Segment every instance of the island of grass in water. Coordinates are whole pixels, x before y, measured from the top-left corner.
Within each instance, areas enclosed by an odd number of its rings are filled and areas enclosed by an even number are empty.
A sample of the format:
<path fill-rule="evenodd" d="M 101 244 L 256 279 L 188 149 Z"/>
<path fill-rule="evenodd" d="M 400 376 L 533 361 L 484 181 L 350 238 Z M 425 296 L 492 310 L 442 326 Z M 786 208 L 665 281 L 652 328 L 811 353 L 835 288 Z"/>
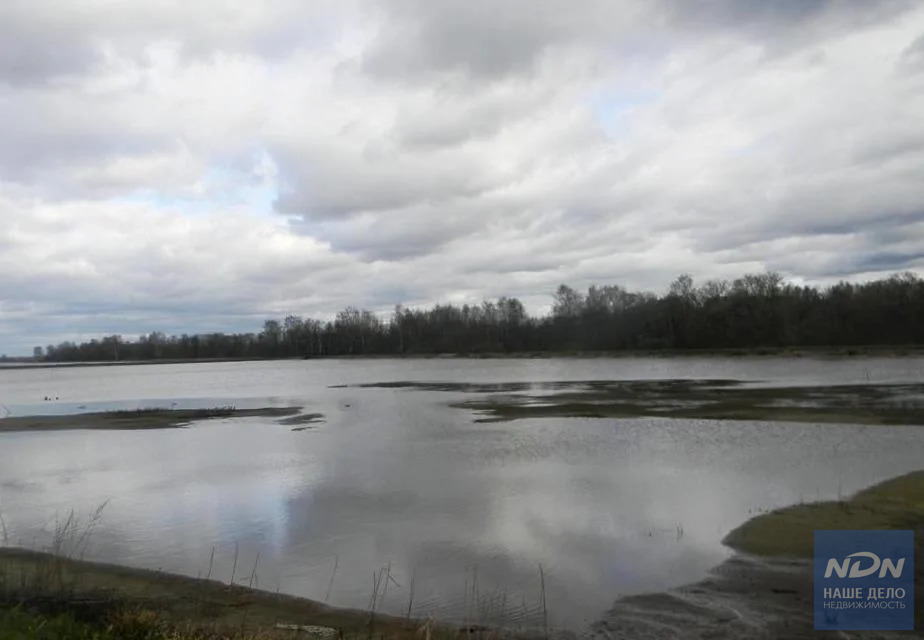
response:
<path fill-rule="evenodd" d="M 61 415 L 16 416 L 0 419 L 0 432 L 82 429 L 107 430 L 135 430 L 177 428 L 186 427 L 194 422 L 215 419 L 264 417 L 277 418 L 278 423 L 297 427 L 299 431 L 321 421 L 324 416 L 319 413 L 302 413 L 302 407 L 297 406 L 238 409 L 232 406 L 193 409 L 149 408 Z"/>
<path fill-rule="evenodd" d="M 813 423 L 924 425 L 924 384 L 876 384 L 773 387 L 727 379 L 673 379 L 669 380 L 603 380 L 530 383 L 458 383 L 390 382 L 359 385 L 364 387 L 399 388 L 465 393 L 480 396 L 455 402 L 452 406 L 476 411 L 478 422 L 506 421 L 527 418 L 618 418 L 655 417 L 685 419 L 738 420 Z"/>

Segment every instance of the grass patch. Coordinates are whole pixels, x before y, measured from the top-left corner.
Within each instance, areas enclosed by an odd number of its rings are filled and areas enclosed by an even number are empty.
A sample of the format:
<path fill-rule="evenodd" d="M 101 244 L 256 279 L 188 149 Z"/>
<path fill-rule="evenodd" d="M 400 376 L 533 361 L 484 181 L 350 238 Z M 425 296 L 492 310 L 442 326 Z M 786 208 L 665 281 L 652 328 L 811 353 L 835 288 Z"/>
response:
<path fill-rule="evenodd" d="M 304 430 L 309 428 L 313 425 L 323 422 L 323 414 L 319 413 L 309 413 L 305 414 L 301 414 L 288 417 L 278 420 L 278 424 L 296 427 L 291 430 L 295 431 Z"/>
<path fill-rule="evenodd" d="M 0 432 L 9 431 L 28 431 L 81 429 L 91 429 L 134 430 L 174 428 L 184 427 L 195 421 L 223 418 L 258 417 L 271 417 L 284 418 L 298 415 L 302 407 L 268 407 L 248 409 L 238 409 L 232 406 L 196 409 L 182 409 L 148 408 L 79 414 L 64 415 L 8 417 L 0 420 Z"/>
<path fill-rule="evenodd" d="M 17 606 L 12 608 L 0 609 L 0 640 L 270 640 L 278 638 L 308 638 L 336 640 L 340 637 L 338 630 L 332 628 L 295 625 L 289 629 L 275 628 L 263 630 L 254 630 L 238 628 L 205 627 L 186 623 L 180 624 L 168 622 L 156 612 L 146 609 L 117 607 L 90 616 L 69 611 L 60 612 L 31 606 Z"/>
<path fill-rule="evenodd" d="M 134 640 L 237 638 L 292 638 L 440 640 L 458 637 L 459 630 L 426 621 L 375 614 L 358 610 L 334 608 L 315 601 L 202 579 L 71 559 L 44 553 L 0 548 L 0 640 L 7 638 L 27 639 L 88 638 Z"/>
<path fill-rule="evenodd" d="M 88 621 L 76 617 L 72 612 L 56 613 L 28 607 L 19 606 L 11 609 L 0 609 L 0 640 L 206 640 L 222 638 L 227 636 L 174 629 L 165 624 L 152 612 L 144 610 L 125 610 L 113 611 L 96 620 Z M 241 640 L 255 636 L 239 634 Z"/>
<path fill-rule="evenodd" d="M 847 500 L 800 504 L 757 516 L 729 533 L 722 543 L 736 550 L 764 557 L 785 557 L 812 558 L 814 553 L 814 530 L 913 530 L 915 542 L 914 582 L 916 586 L 914 603 L 916 624 L 924 623 L 924 515 L 924 471 L 917 471 L 886 481 L 859 492 Z"/>
<path fill-rule="evenodd" d="M 456 402 L 451 406 L 476 411 L 481 422 L 550 417 L 584 417 L 607 418 L 658 417 L 685 419 L 740 420 L 878 425 L 924 425 L 924 384 L 872 384 L 786 387 L 762 387 L 726 379 L 702 380 L 675 379 L 671 380 L 610 380 L 499 384 L 392 382 L 360 386 L 396 389 L 411 389 L 476 394 L 482 397 Z"/>
<path fill-rule="evenodd" d="M 924 470 L 895 478 L 861 491 L 847 500 L 796 505 L 757 516 L 731 532 L 722 542 L 729 547 L 755 555 L 774 556 L 813 557 L 813 533 L 815 529 L 837 529 L 852 530 L 875 529 L 911 529 L 916 531 L 916 549 L 924 551 Z M 923 571 L 924 566 L 919 566 L 916 573 Z"/>
<path fill-rule="evenodd" d="M 12 609 L 0 610 L 0 640 L 30 640 L 35 639 L 60 640 L 106 640 L 119 637 L 76 620 L 72 615 L 66 614 L 48 616 L 18 607 Z"/>

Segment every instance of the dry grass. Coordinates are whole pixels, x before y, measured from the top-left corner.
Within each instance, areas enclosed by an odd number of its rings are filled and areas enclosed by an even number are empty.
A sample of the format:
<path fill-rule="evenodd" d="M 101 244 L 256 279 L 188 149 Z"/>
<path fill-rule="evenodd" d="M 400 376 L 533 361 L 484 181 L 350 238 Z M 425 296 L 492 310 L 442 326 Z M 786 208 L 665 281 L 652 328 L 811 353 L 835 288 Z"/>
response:
<path fill-rule="evenodd" d="M 45 552 L 0 547 L 0 615 L 11 615 L 27 628 L 38 620 L 42 626 L 55 625 L 72 630 L 75 637 L 100 638 L 144 638 L 148 640 L 234 638 L 322 638 L 380 640 L 449 640 L 464 636 L 473 640 L 491 640 L 524 636 L 477 624 L 468 624 L 461 628 L 436 623 L 432 618 L 418 619 L 412 617 L 414 591 L 411 585 L 406 616 L 397 617 L 380 613 L 390 585 L 400 586 L 392 574 L 390 564 L 375 570 L 368 610 L 339 609 L 315 601 L 258 590 L 259 554 L 245 571 L 243 579 L 236 581 L 238 551 L 232 575 L 223 582 L 210 579 L 215 548 L 209 560 L 209 575 L 204 579 L 84 561 L 89 544 L 106 508 L 105 503 L 84 517 L 73 511 L 54 519 L 52 538 Z M 336 557 L 327 592 L 329 597 L 337 572 L 338 561 Z M 140 635 L 131 635 L 126 629 L 135 624 Z M 478 599 L 477 582 L 472 597 Z M 34 637 L 25 632 L 16 638 Z"/>
<path fill-rule="evenodd" d="M 89 625 L 100 640 L 111 638 L 142 638 L 146 640 L 236 638 L 242 639 L 307 638 L 333 638 L 343 640 L 486 640 L 529 637 L 529 634 L 472 624 L 460 628 L 436 623 L 432 618 L 414 619 L 410 615 L 398 617 L 382 614 L 378 609 L 393 579 L 387 566 L 375 571 L 369 610 L 339 609 L 311 600 L 262 591 L 235 584 L 83 561 L 77 558 L 13 549 L 0 549 L 0 616 L 15 609 L 49 624 L 58 619 Z M 148 635 L 130 635 L 125 630 L 132 624 Z M 543 630 L 536 630 L 531 637 L 544 636 Z"/>

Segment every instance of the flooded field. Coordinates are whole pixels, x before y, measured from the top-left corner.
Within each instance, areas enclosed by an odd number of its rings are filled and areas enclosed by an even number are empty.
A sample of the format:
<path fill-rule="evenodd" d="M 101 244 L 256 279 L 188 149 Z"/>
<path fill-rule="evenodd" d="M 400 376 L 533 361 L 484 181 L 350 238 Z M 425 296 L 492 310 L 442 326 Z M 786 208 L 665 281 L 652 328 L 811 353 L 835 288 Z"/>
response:
<path fill-rule="evenodd" d="M 92 531 L 80 552 L 93 559 L 243 583 L 347 606 L 462 621 L 512 625 L 535 624 L 542 616 L 543 587 L 550 625 L 582 633 L 602 618 L 617 598 L 678 587 L 701 579 L 732 555 L 720 542 L 727 533 L 757 513 L 794 503 L 842 497 L 891 476 L 920 468 L 924 443 L 921 410 L 924 363 L 921 359 L 627 358 L 622 359 L 474 360 L 442 359 L 303 361 L 0 370 L 0 418 L 63 421 L 78 428 L 0 430 L 0 543 L 40 549 L 50 546 L 56 528 L 71 512 Z M 96 429 L 101 414 L 152 409 L 190 412 L 184 428 Z M 215 408 L 233 408 L 236 414 L 197 416 Z M 98 519 L 88 520 L 105 503 Z"/>

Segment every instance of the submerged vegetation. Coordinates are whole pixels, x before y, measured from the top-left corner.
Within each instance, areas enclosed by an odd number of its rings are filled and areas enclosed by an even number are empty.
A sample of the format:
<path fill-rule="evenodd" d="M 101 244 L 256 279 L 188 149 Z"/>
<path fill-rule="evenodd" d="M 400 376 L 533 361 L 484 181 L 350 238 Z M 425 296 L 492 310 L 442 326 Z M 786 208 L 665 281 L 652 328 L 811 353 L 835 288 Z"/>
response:
<path fill-rule="evenodd" d="M 308 429 L 317 424 L 323 422 L 323 414 L 319 413 L 305 413 L 280 419 L 277 423 L 284 425 L 293 426 L 293 431 L 299 431 Z"/>
<path fill-rule="evenodd" d="M 252 333 L 167 336 L 156 331 L 132 341 L 114 335 L 80 344 L 68 342 L 35 349 L 40 358 L 50 362 L 133 361 L 226 358 L 268 358 L 382 354 L 601 353 L 637 350 L 673 351 L 737 349 L 773 353 L 779 350 L 838 346 L 850 354 L 867 345 L 924 345 L 924 280 L 910 272 L 862 284 L 842 282 L 824 289 L 785 283 L 779 273 L 748 274 L 733 281 L 709 281 L 697 287 L 689 275 L 678 276 L 665 295 L 630 291 L 618 285 L 592 286 L 584 293 L 562 284 L 555 293 L 552 311 L 544 316 L 529 316 L 519 299 L 506 297 L 473 305 L 439 304 L 428 309 L 410 309 L 398 305 L 387 319 L 371 311 L 348 307 L 329 321 L 291 315 L 282 320 L 267 320 L 261 331 Z"/>
<path fill-rule="evenodd" d="M 726 419 L 820 423 L 924 425 L 924 384 L 810 386 L 788 387 L 764 387 L 733 380 L 615 380 L 537 383 L 504 383 L 494 384 L 389 382 L 362 386 L 470 393 L 485 396 L 456 402 L 452 406 L 478 412 L 480 422 L 549 417 L 628 418 L 644 416 L 691 419 Z"/>
<path fill-rule="evenodd" d="M 139 430 L 148 429 L 181 428 L 195 421 L 222 418 L 261 417 L 270 417 L 281 418 L 280 423 L 287 424 L 284 420 L 300 420 L 301 407 L 269 407 L 246 409 L 238 409 L 231 406 L 197 409 L 183 409 L 149 408 L 63 415 L 16 416 L 0 419 L 0 432 L 10 431 L 83 429 Z M 318 421 L 320 414 L 309 414 L 308 422 Z"/>

